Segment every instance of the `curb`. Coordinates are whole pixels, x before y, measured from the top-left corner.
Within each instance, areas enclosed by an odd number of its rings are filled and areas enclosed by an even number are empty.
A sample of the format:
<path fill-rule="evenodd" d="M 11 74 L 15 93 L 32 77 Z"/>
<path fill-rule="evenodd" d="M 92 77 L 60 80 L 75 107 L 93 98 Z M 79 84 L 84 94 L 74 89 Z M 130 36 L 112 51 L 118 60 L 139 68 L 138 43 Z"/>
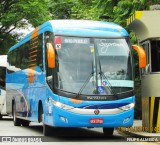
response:
<path fill-rule="evenodd" d="M 152 137 L 156 137 L 160 138 L 160 133 L 150 133 L 143 131 L 138 130 L 139 129 L 143 128 L 140 126 L 136 126 L 137 130 L 135 129 L 136 128 L 131 127 L 127 128 L 125 127 L 121 127 L 117 128 L 117 132 L 122 135 L 124 135 L 128 137 L 128 136 L 133 137 L 131 136 L 136 137 L 149 137 L 147 138 Z"/>

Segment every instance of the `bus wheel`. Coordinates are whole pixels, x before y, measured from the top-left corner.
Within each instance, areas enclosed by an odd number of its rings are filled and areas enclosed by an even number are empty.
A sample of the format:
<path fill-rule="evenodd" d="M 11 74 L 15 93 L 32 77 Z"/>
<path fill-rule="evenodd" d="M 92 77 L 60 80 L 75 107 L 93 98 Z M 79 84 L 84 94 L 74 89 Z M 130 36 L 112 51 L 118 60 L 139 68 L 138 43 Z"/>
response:
<path fill-rule="evenodd" d="M 51 132 L 51 127 L 43 123 L 43 135 L 45 136 L 49 136 Z"/>
<path fill-rule="evenodd" d="M 42 104 L 39 105 L 38 114 L 38 120 L 39 124 L 41 122 L 43 122 L 43 109 Z"/>
<path fill-rule="evenodd" d="M 28 127 L 30 122 L 26 120 L 21 120 L 22 127 L 23 126 Z"/>
<path fill-rule="evenodd" d="M 21 120 L 20 119 L 16 117 L 16 106 L 14 102 L 13 108 L 12 112 L 13 110 L 13 120 L 14 126 L 21 126 Z"/>
<path fill-rule="evenodd" d="M 40 103 L 38 109 L 39 107 L 38 112 L 38 121 L 43 123 L 43 134 L 44 136 L 48 136 L 50 133 L 50 131 L 51 127 L 45 124 L 44 123 L 44 113 L 42 105 L 42 103 Z"/>
<path fill-rule="evenodd" d="M 103 132 L 104 136 L 112 136 L 114 131 L 114 128 L 103 128 Z"/>
<path fill-rule="evenodd" d="M 2 120 L 2 115 L 0 113 L 0 120 Z"/>

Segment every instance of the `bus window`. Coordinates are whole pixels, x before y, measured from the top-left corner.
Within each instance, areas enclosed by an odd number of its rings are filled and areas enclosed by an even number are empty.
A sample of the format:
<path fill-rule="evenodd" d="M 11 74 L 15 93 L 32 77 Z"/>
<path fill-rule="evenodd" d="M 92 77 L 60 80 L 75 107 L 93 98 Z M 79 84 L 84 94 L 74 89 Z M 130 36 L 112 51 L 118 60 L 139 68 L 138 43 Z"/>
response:
<path fill-rule="evenodd" d="M 38 36 L 38 46 L 37 50 L 38 48 L 37 60 L 37 64 L 43 71 L 43 58 L 42 60 L 43 56 L 42 49 L 42 44 L 43 40 L 42 42 L 43 36 L 42 34 Z"/>
<path fill-rule="evenodd" d="M 151 41 L 151 62 L 152 72 L 160 72 L 160 41 Z"/>

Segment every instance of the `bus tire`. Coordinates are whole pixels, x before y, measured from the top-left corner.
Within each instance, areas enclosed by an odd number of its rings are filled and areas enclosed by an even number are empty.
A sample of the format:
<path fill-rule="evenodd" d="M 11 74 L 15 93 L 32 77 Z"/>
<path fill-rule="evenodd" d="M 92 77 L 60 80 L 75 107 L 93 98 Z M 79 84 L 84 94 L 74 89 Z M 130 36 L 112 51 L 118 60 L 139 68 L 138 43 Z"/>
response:
<path fill-rule="evenodd" d="M 103 128 L 103 132 L 104 136 L 112 136 L 114 131 L 114 128 Z"/>
<path fill-rule="evenodd" d="M 51 127 L 45 124 L 44 123 L 44 113 L 43 108 L 41 100 L 39 103 L 38 112 L 38 119 L 39 123 L 42 122 L 43 124 L 43 135 L 45 136 L 49 136 L 50 134 Z"/>
<path fill-rule="evenodd" d="M 23 126 L 28 127 L 30 122 L 30 121 L 25 120 L 21 120 L 22 127 Z"/>
<path fill-rule="evenodd" d="M 0 120 L 2 120 L 2 116 L 0 112 Z"/>
<path fill-rule="evenodd" d="M 39 124 L 41 122 L 43 122 L 43 111 L 42 102 L 40 102 L 38 108 L 38 120 Z"/>
<path fill-rule="evenodd" d="M 43 123 L 43 135 L 45 136 L 49 136 L 51 133 L 51 127 Z"/>
<path fill-rule="evenodd" d="M 13 107 L 13 111 L 12 109 L 13 115 L 13 120 L 14 126 L 21 126 L 21 120 L 20 119 L 16 117 L 16 104 L 14 102 Z"/>

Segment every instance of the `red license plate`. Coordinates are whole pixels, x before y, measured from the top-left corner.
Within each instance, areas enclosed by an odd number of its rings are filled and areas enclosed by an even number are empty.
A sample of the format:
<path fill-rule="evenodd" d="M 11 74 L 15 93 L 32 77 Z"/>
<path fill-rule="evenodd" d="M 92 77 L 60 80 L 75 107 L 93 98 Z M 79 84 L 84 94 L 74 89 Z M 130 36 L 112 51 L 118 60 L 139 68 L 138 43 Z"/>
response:
<path fill-rule="evenodd" d="M 103 118 L 91 118 L 90 121 L 91 124 L 103 124 L 104 122 Z"/>

